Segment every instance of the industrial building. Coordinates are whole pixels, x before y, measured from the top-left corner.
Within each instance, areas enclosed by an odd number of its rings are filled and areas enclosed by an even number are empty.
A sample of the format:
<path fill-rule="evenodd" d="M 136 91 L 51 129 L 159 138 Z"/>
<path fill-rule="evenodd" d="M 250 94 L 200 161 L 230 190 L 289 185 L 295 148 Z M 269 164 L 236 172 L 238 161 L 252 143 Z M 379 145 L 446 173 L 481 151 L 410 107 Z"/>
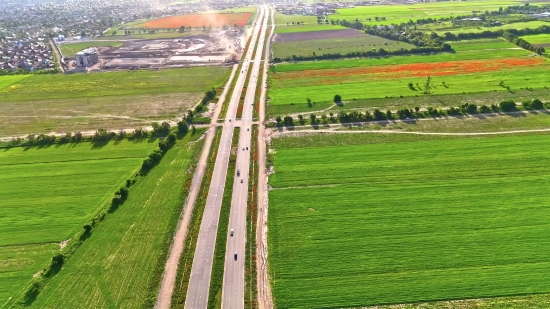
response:
<path fill-rule="evenodd" d="M 88 67 L 92 66 L 98 62 L 99 60 L 99 54 L 97 50 L 93 48 L 88 48 L 76 53 L 76 63 L 77 67 Z"/>

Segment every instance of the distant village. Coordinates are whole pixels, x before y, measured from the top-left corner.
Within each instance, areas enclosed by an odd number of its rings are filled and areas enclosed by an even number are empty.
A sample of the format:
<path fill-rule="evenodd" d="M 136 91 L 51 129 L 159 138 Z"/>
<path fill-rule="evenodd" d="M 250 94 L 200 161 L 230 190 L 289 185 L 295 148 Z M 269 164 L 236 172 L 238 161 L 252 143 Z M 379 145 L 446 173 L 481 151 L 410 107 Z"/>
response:
<path fill-rule="evenodd" d="M 11 39 L 0 39 L 0 70 L 14 71 L 21 69 L 31 71 L 43 69 L 52 69 L 56 67 L 50 46 L 47 42 L 45 44 L 43 38 L 39 38 L 35 40 L 28 39 L 18 40 L 10 38 Z"/>

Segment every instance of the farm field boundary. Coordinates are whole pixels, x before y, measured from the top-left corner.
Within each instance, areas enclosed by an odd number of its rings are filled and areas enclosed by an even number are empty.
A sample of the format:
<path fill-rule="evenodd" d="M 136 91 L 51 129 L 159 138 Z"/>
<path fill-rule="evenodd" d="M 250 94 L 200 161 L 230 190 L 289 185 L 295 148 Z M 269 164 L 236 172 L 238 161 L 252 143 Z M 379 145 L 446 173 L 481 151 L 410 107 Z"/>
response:
<path fill-rule="evenodd" d="M 277 307 L 307 308 L 312 307 L 349 307 L 393 303 L 405 303 L 429 300 L 462 299 L 549 292 L 543 274 L 550 265 L 546 252 L 549 248 L 538 239 L 550 231 L 545 209 L 547 196 L 530 195 L 528 204 L 520 192 L 528 187 L 532 190 L 541 190 L 548 173 L 543 167 L 547 164 L 544 153 L 548 132 L 469 137 L 399 134 L 339 134 L 273 138 L 275 173 L 270 176 L 269 252 L 273 291 Z M 413 192 L 404 202 L 402 192 Z M 312 187 L 317 191 L 315 195 L 310 194 Z"/>
<path fill-rule="evenodd" d="M 196 141 L 201 134 L 188 134 L 185 138 L 177 142 L 164 156 L 158 165 L 149 171 L 147 176 L 139 177 L 130 190 L 127 200 L 121 205 L 107 215 L 104 221 L 92 230 L 88 240 L 84 242 L 65 263 L 63 268 L 43 289 L 32 303 L 32 307 L 40 308 L 49 307 L 78 307 L 81 303 L 93 304 L 97 307 L 119 307 L 121 303 L 132 308 L 142 306 L 149 301 L 151 286 L 156 285 L 158 275 L 163 273 L 156 267 L 165 262 L 164 257 L 168 249 L 183 199 L 184 184 L 187 178 L 187 169 L 193 156 L 203 143 Z"/>

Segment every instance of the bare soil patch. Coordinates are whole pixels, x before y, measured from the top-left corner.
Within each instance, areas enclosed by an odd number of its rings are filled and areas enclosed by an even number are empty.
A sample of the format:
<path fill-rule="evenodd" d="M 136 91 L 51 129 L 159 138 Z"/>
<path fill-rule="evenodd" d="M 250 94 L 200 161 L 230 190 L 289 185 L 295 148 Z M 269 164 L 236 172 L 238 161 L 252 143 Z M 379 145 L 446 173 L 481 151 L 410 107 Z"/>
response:
<path fill-rule="evenodd" d="M 276 42 L 285 42 L 302 41 L 323 39 L 348 38 L 358 37 L 364 34 L 358 30 L 352 29 L 344 29 L 340 30 L 334 30 L 316 31 L 304 32 L 288 33 L 278 34 L 274 37 Z"/>

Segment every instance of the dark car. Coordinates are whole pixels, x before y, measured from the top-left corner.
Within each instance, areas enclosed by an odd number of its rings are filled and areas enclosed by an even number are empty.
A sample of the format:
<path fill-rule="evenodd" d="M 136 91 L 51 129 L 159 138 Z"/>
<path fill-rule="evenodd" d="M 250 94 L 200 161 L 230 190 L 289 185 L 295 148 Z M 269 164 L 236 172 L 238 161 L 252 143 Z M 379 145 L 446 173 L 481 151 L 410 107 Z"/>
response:
<path fill-rule="evenodd" d="M 237 260 L 237 253 L 235 253 L 234 256 L 234 260 Z"/>

